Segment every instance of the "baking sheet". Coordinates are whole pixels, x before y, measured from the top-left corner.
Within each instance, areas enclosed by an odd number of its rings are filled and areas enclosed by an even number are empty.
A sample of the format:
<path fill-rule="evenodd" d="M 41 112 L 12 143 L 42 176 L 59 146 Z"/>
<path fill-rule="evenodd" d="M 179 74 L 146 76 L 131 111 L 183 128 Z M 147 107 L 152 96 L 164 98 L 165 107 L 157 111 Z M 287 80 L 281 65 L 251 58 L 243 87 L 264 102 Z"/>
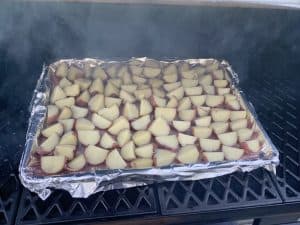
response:
<path fill-rule="evenodd" d="M 67 191 L 74 197 L 85 198 L 96 192 L 101 191 L 122 188 L 127 188 L 142 185 L 150 184 L 154 182 L 186 180 L 193 180 L 209 178 L 231 173 L 239 170 L 244 172 L 253 170 L 259 167 L 264 167 L 275 173 L 275 168 L 279 161 L 279 156 L 278 151 L 269 138 L 258 119 L 253 106 L 247 101 L 244 93 L 240 90 L 238 76 L 226 61 L 222 61 L 221 64 L 226 70 L 232 85 L 238 97 L 245 106 L 246 110 L 250 112 L 251 116 L 259 130 L 262 132 L 265 140 L 263 147 L 258 156 L 252 158 L 242 159 L 235 161 L 228 161 L 204 163 L 199 163 L 187 165 L 173 165 L 160 168 L 138 169 L 122 169 L 112 170 L 106 169 L 75 172 L 53 175 L 36 175 L 28 165 L 31 158 L 31 153 L 33 149 L 37 147 L 37 139 L 39 132 L 43 125 L 46 116 L 51 82 L 48 73 L 52 71 L 56 64 L 63 61 L 71 64 L 75 62 L 83 68 L 87 62 L 97 65 L 108 65 L 116 61 L 88 59 L 79 60 L 73 59 L 67 60 L 62 60 L 49 66 L 44 66 L 40 79 L 38 80 L 30 106 L 31 115 L 27 132 L 24 152 L 19 166 L 20 177 L 22 184 L 31 191 L 36 192 L 42 199 L 46 199 L 51 193 L 51 189 L 63 189 Z M 215 60 L 213 59 L 188 59 L 183 60 L 191 64 L 201 64 Z M 144 62 L 148 58 L 135 58 Z"/>

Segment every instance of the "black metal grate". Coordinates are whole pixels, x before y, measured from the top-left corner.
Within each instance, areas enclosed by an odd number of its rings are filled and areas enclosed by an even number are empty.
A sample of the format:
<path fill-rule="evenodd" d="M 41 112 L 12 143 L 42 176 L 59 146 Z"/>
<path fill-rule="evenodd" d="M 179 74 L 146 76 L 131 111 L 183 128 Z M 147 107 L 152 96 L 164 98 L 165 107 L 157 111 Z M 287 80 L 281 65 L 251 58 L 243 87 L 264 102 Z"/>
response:
<path fill-rule="evenodd" d="M 86 199 L 74 199 L 65 191 L 54 191 L 49 198 L 43 201 L 35 194 L 24 189 L 19 206 L 18 214 L 16 220 L 16 224 L 28 224 L 53 223 L 59 223 L 84 220 L 104 218 L 126 216 L 133 216 L 157 213 L 157 209 L 154 194 L 154 189 L 150 186 L 141 186 L 143 187 L 115 190 L 97 193 Z"/>
<path fill-rule="evenodd" d="M 161 205 L 162 214 L 172 214 L 198 212 L 202 212 L 210 210 L 223 209 L 227 209 L 236 207 L 251 206 L 265 204 L 277 203 L 282 202 L 274 186 L 268 173 L 261 168 L 250 173 L 243 173 L 239 172 L 224 176 L 211 179 L 207 179 L 196 181 L 168 182 L 160 184 L 158 190 L 159 198 Z"/>
<path fill-rule="evenodd" d="M 5 224 L 14 224 L 15 216 L 19 199 L 20 186 L 19 182 L 17 178 L 14 174 L 11 173 L 11 167 L 8 161 L 9 160 L 3 159 L 5 160 L 1 160 L 0 173 L 0 225 Z"/>
<path fill-rule="evenodd" d="M 299 201 L 300 193 L 300 144 L 299 140 L 300 136 L 300 130 L 299 95 L 299 91 L 297 86 L 300 82 L 295 79 L 290 80 L 284 79 L 276 79 L 274 80 L 266 80 L 258 82 L 253 82 L 249 89 L 251 102 L 253 102 L 259 117 L 273 142 L 280 152 L 280 164 L 277 168 L 277 183 L 284 201 Z"/>

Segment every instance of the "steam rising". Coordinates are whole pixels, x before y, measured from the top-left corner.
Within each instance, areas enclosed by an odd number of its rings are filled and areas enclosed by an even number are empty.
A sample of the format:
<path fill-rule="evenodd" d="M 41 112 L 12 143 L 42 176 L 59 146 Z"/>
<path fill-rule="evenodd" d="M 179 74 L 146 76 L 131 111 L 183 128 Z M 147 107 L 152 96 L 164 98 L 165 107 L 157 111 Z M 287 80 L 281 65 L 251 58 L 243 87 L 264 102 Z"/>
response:
<path fill-rule="evenodd" d="M 66 3 L 62 1 L 53 2 L 10 2 L 0 3 L 0 47 L 6 49 L 6 53 L 9 57 L 29 65 L 34 61 L 40 63 L 49 63 L 60 58 L 80 58 L 87 57 L 110 58 L 126 58 L 134 56 L 145 56 L 157 58 L 171 58 L 216 57 L 228 60 L 239 73 L 247 73 L 249 64 L 255 56 L 263 51 L 265 46 L 274 46 L 279 45 L 278 40 L 283 38 L 285 34 L 297 21 L 296 13 L 290 12 L 291 18 L 290 24 L 281 24 L 285 19 L 286 12 L 282 10 L 240 9 L 183 6 L 102 4 Z M 294 35 L 289 38 L 295 39 Z"/>

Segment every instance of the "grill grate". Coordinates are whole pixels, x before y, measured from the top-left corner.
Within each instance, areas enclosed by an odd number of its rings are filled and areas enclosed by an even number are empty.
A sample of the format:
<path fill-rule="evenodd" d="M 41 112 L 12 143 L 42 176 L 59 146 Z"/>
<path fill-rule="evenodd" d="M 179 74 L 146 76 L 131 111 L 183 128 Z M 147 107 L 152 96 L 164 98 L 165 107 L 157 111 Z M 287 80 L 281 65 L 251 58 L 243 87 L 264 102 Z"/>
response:
<path fill-rule="evenodd" d="M 251 92 L 250 99 L 254 104 L 259 117 L 272 140 L 280 152 L 280 164 L 277 168 L 277 178 L 276 176 L 278 186 L 284 201 L 299 201 L 300 193 L 300 151 L 299 147 L 300 129 L 299 121 L 300 115 L 298 106 L 299 98 L 296 85 L 300 83 L 295 79 L 291 80 L 278 80 L 270 81 L 254 82 L 252 86 L 250 86 Z"/>
<path fill-rule="evenodd" d="M 251 206 L 264 204 L 277 203 L 282 202 L 274 186 L 268 173 L 261 168 L 250 173 L 245 173 L 237 172 L 233 174 L 215 178 L 196 181 L 170 182 L 163 183 L 159 185 L 158 190 L 159 198 L 161 205 L 162 214 L 166 215 L 182 213 L 200 212 L 219 209 L 227 209 L 236 207 Z"/>
<path fill-rule="evenodd" d="M 20 186 L 19 182 L 17 178 L 13 173 L 12 175 L 12 169 L 10 164 L 8 160 L 6 159 L 1 159 L 0 164 L 0 218 L 0 225 L 5 224 L 14 224 L 15 216 L 17 208 L 17 204 L 19 200 L 19 196 Z"/>
<path fill-rule="evenodd" d="M 142 187 L 123 189 L 97 193 L 86 199 L 74 199 L 65 191 L 54 191 L 49 198 L 44 201 L 41 200 L 37 195 L 26 190 L 23 191 L 19 207 L 18 216 L 17 214 L 16 224 L 28 224 L 53 223 L 57 223 L 102 218 L 126 216 L 133 216 L 157 213 L 157 209 L 154 194 L 154 190 L 152 186 L 142 186 Z"/>

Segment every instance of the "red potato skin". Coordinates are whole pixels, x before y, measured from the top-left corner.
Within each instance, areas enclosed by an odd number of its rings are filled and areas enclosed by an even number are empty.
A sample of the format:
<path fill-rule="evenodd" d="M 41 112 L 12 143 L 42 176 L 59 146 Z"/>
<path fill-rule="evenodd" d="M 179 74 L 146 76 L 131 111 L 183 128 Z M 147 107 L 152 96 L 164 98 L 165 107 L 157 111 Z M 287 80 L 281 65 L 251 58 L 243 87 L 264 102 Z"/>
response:
<path fill-rule="evenodd" d="M 176 148 L 171 148 L 168 146 L 161 144 L 155 139 L 156 146 L 153 146 L 157 148 L 158 147 L 165 148 L 163 149 L 169 150 L 173 152 L 174 152 L 180 147 Z"/>
<path fill-rule="evenodd" d="M 246 142 L 242 142 L 241 144 L 240 142 L 240 146 L 243 150 L 244 148 L 244 155 L 250 155 L 257 154 L 261 151 L 259 150 L 256 152 L 252 152 L 249 148 Z M 260 146 L 261 148 L 261 145 Z"/>
<path fill-rule="evenodd" d="M 153 96 L 152 95 L 149 99 L 150 103 L 153 107 L 157 107 L 158 106 L 155 101 Z"/>
<path fill-rule="evenodd" d="M 50 77 L 51 83 L 53 86 L 53 88 L 58 85 L 59 85 L 59 83 L 62 78 L 55 76 L 57 75 L 52 74 Z"/>
<path fill-rule="evenodd" d="M 76 169 L 71 169 L 71 168 L 67 166 L 67 165 L 66 163 L 64 169 L 68 171 L 76 172 L 81 171 L 85 171 L 86 165 L 87 167 L 87 162 L 85 162 L 85 164 L 82 168 L 75 170 Z"/>
<path fill-rule="evenodd" d="M 81 99 L 77 98 L 75 102 L 77 106 L 83 107 L 87 107 L 88 106 L 88 102 L 82 101 Z"/>
<path fill-rule="evenodd" d="M 36 149 L 36 153 L 40 156 L 51 155 L 53 151 L 53 150 L 49 152 L 45 151 L 43 148 L 39 147 Z"/>
<path fill-rule="evenodd" d="M 56 122 L 59 116 L 59 112 L 56 116 L 48 117 L 47 120 L 47 125 L 54 124 L 52 123 Z"/>

